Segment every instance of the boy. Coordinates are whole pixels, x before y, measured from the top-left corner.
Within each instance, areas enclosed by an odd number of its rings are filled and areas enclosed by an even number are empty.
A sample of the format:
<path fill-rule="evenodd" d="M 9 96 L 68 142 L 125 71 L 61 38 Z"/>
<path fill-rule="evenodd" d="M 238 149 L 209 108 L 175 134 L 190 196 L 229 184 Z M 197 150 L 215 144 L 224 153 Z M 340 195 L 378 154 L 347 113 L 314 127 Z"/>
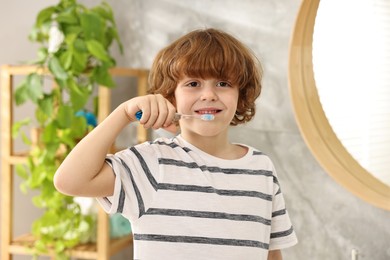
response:
<path fill-rule="evenodd" d="M 54 179 L 56 188 L 67 195 L 96 197 L 104 209 L 109 213 L 119 212 L 131 221 L 134 239 L 134 259 L 282 259 L 280 249 L 294 245 L 297 240 L 287 213 L 277 177 L 272 163 L 266 155 L 247 145 L 231 143 L 228 138 L 228 127 L 249 121 L 255 115 L 255 101 L 261 91 L 261 70 L 257 60 L 245 46 L 229 34 L 215 29 L 195 30 L 183 36 L 159 52 L 152 66 L 150 76 L 150 95 L 132 98 L 121 104 L 100 124 L 75 147 L 59 168 Z M 128 124 L 137 121 L 135 114 L 142 110 L 142 116 L 139 121 L 145 128 L 180 128 L 180 134 L 172 138 L 159 138 L 155 141 L 140 144 L 112 155 L 105 155 L 122 129 Z M 175 121 L 175 113 L 192 116 Z M 211 115 L 212 120 L 199 119 L 204 114 Z"/>

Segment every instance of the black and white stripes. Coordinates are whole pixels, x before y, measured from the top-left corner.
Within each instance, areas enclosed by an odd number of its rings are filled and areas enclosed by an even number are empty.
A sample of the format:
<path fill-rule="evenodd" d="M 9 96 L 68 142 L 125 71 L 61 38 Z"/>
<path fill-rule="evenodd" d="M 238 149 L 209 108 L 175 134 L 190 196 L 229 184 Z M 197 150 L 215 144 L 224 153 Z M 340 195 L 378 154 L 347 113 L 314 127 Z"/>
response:
<path fill-rule="evenodd" d="M 134 240 L 155 241 L 161 242 L 178 243 L 193 243 L 211 245 L 235 246 L 244 247 L 257 247 L 259 248 L 268 249 L 268 244 L 265 244 L 258 241 L 250 240 L 227 239 L 221 238 L 200 237 L 190 236 L 172 236 L 164 235 L 142 234 L 134 234 Z"/>
<path fill-rule="evenodd" d="M 173 139 L 160 139 L 156 141 L 135 146 L 107 158 L 117 177 L 114 196 L 108 201 L 103 198 L 98 200 L 108 212 L 120 212 L 131 220 L 134 236 L 135 258 L 144 259 L 173 259 L 188 259 L 188 252 L 197 252 L 197 250 L 208 250 L 211 259 L 233 259 L 232 256 L 239 255 L 246 259 L 260 259 L 268 254 L 268 249 L 276 249 L 296 243 L 296 238 L 284 204 L 283 198 L 272 163 L 266 155 L 249 147 L 247 156 L 237 160 L 224 160 L 211 157 L 187 143 L 180 136 Z"/>

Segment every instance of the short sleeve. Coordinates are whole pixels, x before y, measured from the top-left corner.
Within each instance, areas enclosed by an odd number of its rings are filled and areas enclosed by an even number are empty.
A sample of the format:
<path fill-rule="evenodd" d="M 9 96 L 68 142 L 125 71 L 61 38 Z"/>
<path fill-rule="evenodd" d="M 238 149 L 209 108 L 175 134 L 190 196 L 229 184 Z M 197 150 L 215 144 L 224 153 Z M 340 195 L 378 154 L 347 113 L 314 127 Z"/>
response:
<path fill-rule="evenodd" d="M 274 250 L 286 248 L 295 245 L 298 241 L 286 208 L 285 201 L 280 186 L 276 172 L 273 170 L 274 174 L 273 178 L 273 188 L 274 192 L 273 197 L 272 210 L 271 229 L 269 250 Z"/>
<path fill-rule="evenodd" d="M 106 157 L 106 161 L 112 168 L 115 175 L 115 181 L 114 194 L 109 197 L 96 198 L 104 210 L 109 214 L 120 213 L 131 221 L 133 221 L 141 217 L 145 212 L 152 202 L 157 191 L 157 186 L 159 176 L 157 156 L 153 155 L 155 153 L 148 143 L 144 143 L 119 152 L 114 155 L 109 155 Z"/>

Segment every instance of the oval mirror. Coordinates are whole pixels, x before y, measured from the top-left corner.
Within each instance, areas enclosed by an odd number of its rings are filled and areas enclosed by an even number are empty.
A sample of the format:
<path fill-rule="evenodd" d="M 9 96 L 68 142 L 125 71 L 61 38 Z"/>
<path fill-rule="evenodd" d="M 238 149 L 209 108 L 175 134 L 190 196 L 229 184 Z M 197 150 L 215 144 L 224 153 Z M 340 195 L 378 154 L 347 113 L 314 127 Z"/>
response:
<path fill-rule="evenodd" d="M 289 69 L 289 79 L 290 91 L 296 119 L 305 142 L 323 168 L 339 183 L 358 197 L 376 206 L 390 211 L 390 104 L 385 98 L 390 98 L 389 74 L 390 54 L 390 40 L 386 41 L 385 36 L 389 37 L 388 16 L 383 15 L 383 10 L 390 14 L 389 4 L 378 5 L 385 0 L 370 1 L 332 0 L 325 1 L 313 0 L 303 0 L 296 22 L 290 46 Z"/>

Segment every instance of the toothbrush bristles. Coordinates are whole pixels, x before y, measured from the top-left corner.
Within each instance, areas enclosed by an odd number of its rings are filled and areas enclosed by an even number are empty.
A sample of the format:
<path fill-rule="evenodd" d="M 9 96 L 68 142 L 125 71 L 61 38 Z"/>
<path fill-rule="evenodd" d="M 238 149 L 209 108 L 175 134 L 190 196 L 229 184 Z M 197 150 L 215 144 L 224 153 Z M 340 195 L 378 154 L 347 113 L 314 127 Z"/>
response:
<path fill-rule="evenodd" d="M 201 114 L 201 119 L 205 121 L 209 121 L 214 120 L 215 116 L 212 114 L 203 114 L 202 116 Z"/>

